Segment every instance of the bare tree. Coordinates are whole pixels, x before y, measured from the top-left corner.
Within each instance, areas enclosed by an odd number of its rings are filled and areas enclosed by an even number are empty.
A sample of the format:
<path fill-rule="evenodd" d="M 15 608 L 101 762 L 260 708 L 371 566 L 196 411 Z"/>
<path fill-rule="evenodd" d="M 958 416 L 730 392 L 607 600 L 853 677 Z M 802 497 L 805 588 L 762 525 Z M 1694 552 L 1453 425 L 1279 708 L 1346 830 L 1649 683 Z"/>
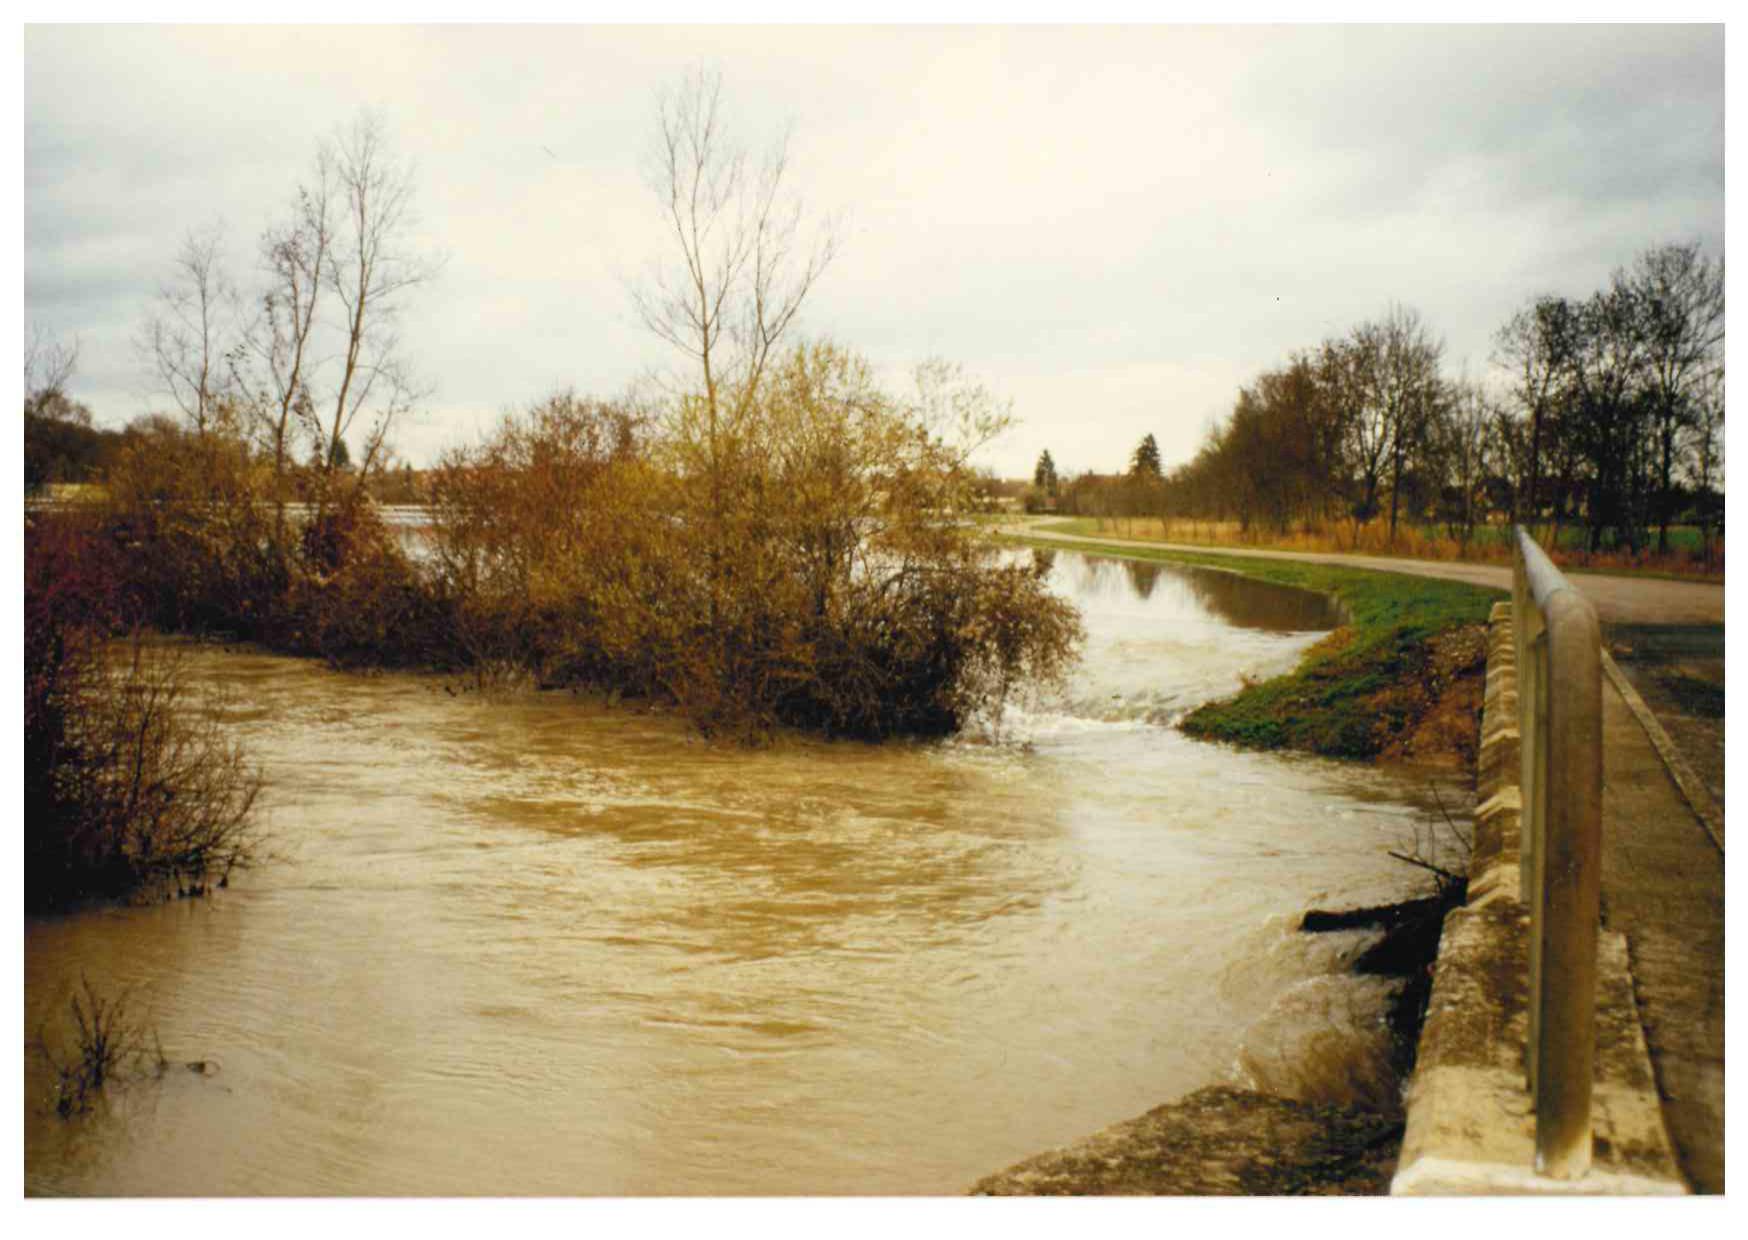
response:
<path fill-rule="evenodd" d="M 1517 415 L 1508 402 L 1498 401 L 1494 405 L 1489 436 L 1488 455 L 1506 488 L 1505 516 L 1512 526 L 1523 520 L 1523 506 L 1526 502 L 1529 473 L 1529 434 L 1527 420 Z"/>
<path fill-rule="evenodd" d="M 1380 323 L 1369 326 L 1379 341 L 1372 356 L 1377 366 L 1373 379 L 1376 406 L 1389 426 L 1389 452 L 1391 471 L 1389 538 L 1394 543 L 1406 467 L 1422 448 L 1441 396 L 1440 361 L 1443 345 L 1433 340 L 1416 310 L 1393 303 Z"/>
<path fill-rule="evenodd" d="M 1447 526 L 1454 527 L 1465 555 L 1472 537 L 1477 515 L 1477 493 L 1485 481 L 1497 418 L 1494 404 L 1483 387 L 1465 378 L 1452 386 L 1452 398 L 1437 423 L 1440 453 L 1451 494 L 1446 510 Z"/>
<path fill-rule="evenodd" d="M 1657 488 L 1658 552 L 1668 552 L 1668 529 L 1675 506 L 1674 477 L 1684 438 L 1698 426 L 1700 393 L 1710 374 L 1723 366 L 1722 350 L 1725 337 L 1725 300 L 1724 265 L 1703 255 L 1697 243 L 1663 245 L 1639 256 L 1625 280 L 1634 300 L 1645 345 L 1645 366 Z"/>
<path fill-rule="evenodd" d="M 653 269 L 645 285 L 632 290 L 635 306 L 646 327 L 681 353 L 696 369 L 692 376 L 706 416 L 711 462 L 716 461 L 724 421 L 739 418 L 753 399 L 775 346 L 793 323 L 805 299 L 835 252 L 835 233 L 828 224 L 809 242 L 802 236 L 803 205 L 786 191 L 787 139 L 781 140 L 757 161 L 725 130 L 720 72 L 695 70 L 659 98 L 657 139 L 649 177 L 678 255 Z"/>
<path fill-rule="evenodd" d="M 1563 297 L 1543 296 L 1514 314 L 1495 336 L 1494 361 L 1512 375 L 1513 394 L 1529 421 L 1527 484 L 1521 501 L 1532 526 L 1539 515 L 1541 464 L 1550 422 L 1570 365 L 1569 352 L 1577 312 Z"/>
<path fill-rule="evenodd" d="M 675 441 L 682 454 L 682 470 L 708 481 L 702 535 L 708 546 L 711 626 L 715 629 L 722 599 L 728 472 L 740 431 L 752 411 L 774 352 L 835 252 L 835 234 L 829 223 L 804 240 L 802 204 L 786 188 L 787 140 L 781 140 L 758 161 L 725 129 L 720 72 L 693 70 L 658 98 L 656 136 L 648 175 L 674 246 L 670 259 L 653 267 L 643 285 L 632 289 L 633 302 L 645 326 L 684 357 L 690 371 L 679 384 Z"/>
<path fill-rule="evenodd" d="M 34 413 L 44 406 L 66 402 L 66 388 L 79 364 L 79 337 L 65 342 L 38 324 L 31 324 L 30 335 L 24 341 L 24 407 Z"/>
<path fill-rule="evenodd" d="M 252 394 L 258 432 L 274 463 L 276 502 L 283 504 L 282 481 L 292 460 L 292 437 L 300 424 L 308 428 L 316 418 L 312 382 L 318 363 L 314 345 L 334 230 L 332 157 L 325 147 L 318 151 L 311 180 L 299 188 L 288 216 L 263 234 L 260 245 L 265 281 L 257 319 L 251 328 L 249 342 L 257 364 L 258 385 Z"/>
<path fill-rule="evenodd" d="M 1723 507 L 1722 494 L 1724 466 L 1723 432 L 1725 411 L 1725 386 L 1724 373 L 1721 367 L 1709 374 L 1699 387 L 1694 399 L 1695 417 L 1689 473 L 1695 492 L 1696 507 L 1701 529 L 1704 563 L 1708 569 L 1713 565 L 1714 537 L 1722 523 Z"/>
<path fill-rule="evenodd" d="M 139 344 L 162 392 L 167 394 L 199 435 L 205 435 L 219 414 L 221 404 L 233 392 L 240 332 L 236 288 L 222 266 L 222 227 L 216 226 L 188 233 L 175 259 L 172 277 L 160 290 L 156 308 L 147 318 Z"/>
<path fill-rule="evenodd" d="M 1345 339 L 1326 341 L 1319 354 L 1319 379 L 1340 412 L 1341 440 L 1350 470 L 1357 472 L 1359 493 L 1351 501 L 1351 514 L 1358 525 L 1366 524 L 1377 514 L 1383 467 L 1392 448 L 1395 426 L 1381 402 L 1371 377 L 1380 365 L 1381 342 L 1375 325 L 1359 326 Z"/>
<path fill-rule="evenodd" d="M 319 165 L 333 180 L 322 180 L 322 198 L 332 189 L 334 217 L 325 248 L 326 286 L 341 310 L 339 373 L 330 400 L 310 403 L 307 419 L 318 448 L 317 470 L 324 483 L 330 483 L 338 465 L 340 443 L 357 425 L 365 428 L 362 450 L 356 454 L 358 488 L 381 458 L 389 430 L 423 395 L 400 353 L 395 326 L 404 293 L 434 277 L 440 262 L 413 249 L 407 237 L 412 225 L 412 167 L 391 154 L 383 121 L 367 112 L 341 133 Z M 323 485 L 317 504 L 326 504 L 329 486 Z"/>
<path fill-rule="evenodd" d="M 1578 326 L 1570 355 L 1572 406 L 1566 437 L 1587 473 L 1585 513 L 1589 527 L 1588 544 L 1592 553 L 1600 549 L 1603 529 L 1611 529 L 1636 553 L 1641 541 L 1648 472 L 1650 404 L 1643 383 L 1646 373 L 1647 347 L 1637 300 L 1622 273 L 1618 272 L 1608 288 L 1592 295 L 1579 309 Z"/>

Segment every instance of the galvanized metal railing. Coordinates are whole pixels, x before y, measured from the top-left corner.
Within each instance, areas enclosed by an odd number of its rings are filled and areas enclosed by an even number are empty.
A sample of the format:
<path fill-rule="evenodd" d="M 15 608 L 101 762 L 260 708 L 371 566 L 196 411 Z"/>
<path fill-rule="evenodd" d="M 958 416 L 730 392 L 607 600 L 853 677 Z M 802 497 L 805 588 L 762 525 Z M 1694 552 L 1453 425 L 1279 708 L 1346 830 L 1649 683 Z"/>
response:
<path fill-rule="evenodd" d="M 1536 1114 L 1536 1171 L 1565 1180 L 1584 1176 L 1591 1164 L 1601 837 L 1602 749 L 1600 632 L 1594 609 L 1570 584 L 1522 526 L 1515 530 L 1513 607 L 1521 762 L 1521 895 L 1531 914 L 1527 1079 Z"/>

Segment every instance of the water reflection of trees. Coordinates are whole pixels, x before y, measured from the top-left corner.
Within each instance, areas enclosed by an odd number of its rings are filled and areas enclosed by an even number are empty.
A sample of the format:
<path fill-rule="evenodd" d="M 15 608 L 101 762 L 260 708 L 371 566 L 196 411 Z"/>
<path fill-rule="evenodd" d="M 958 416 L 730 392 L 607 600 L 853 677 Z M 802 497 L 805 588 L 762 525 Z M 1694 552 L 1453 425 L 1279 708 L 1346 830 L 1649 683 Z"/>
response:
<path fill-rule="evenodd" d="M 1041 576 L 1047 576 L 1054 568 L 1057 555 L 1056 550 L 1047 548 L 1032 548 L 1033 569 Z"/>
<path fill-rule="evenodd" d="M 1281 632 L 1326 630 L 1340 625 L 1343 616 L 1334 600 L 1317 592 L 1266 582 L 1229 572 L 1186 565 L 1080 555 L 1074 564 L 1075 585 L 1081 594 L 1090 595 L 1115 588 L 1123 581 L 1134 597 L 1142 601 L 1165 601 L 1158 591 L 1163 577 L 1199 608 L 1236 627 Z"/>
<path fill-rule="evenodd" d="M 1097 595 L 1117 561 L 1088 555 L 1077 555 L 1070 558 L 1069 568 L 1072 573 L 1076 593 L 1084 596 Z"/>
<path fill-rule="evenodd" d="M 1187 583 L 1199 602 L 1228 622 L 1240 627 L 1282 631 L 1324 630 L 1336 627 L 1342 621 L 1339 609 L 1331 597 L 1311 591 L 1265 583 L 1224 571 L 1190 569 L 1185 574 Z"/>

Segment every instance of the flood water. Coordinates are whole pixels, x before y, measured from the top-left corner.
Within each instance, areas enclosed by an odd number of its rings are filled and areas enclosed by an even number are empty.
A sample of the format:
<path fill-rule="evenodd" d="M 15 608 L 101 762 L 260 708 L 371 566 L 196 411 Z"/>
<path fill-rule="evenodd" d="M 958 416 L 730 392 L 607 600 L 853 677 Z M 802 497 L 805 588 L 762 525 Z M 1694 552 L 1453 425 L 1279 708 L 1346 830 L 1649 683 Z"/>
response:
<path fill-rule="evenodd" d="M 1250 754 L 1187 739 L 1169 725 L 1192 705 L 1289 666 L 1337 618 L 1325 599 L 1223 575 L 1059 554 L 1050 580 L 1082 606 L 1090 635 L 1083 665 L 1062 697 L 1011 711 L 999 735 L 875 747 L 790 740 L 754 753 L 702 743 L 675 720 L 551 694 L 481 696 L 431 676 L 343 676 L 309 662 L 203 646 L 189 656 L 269 780 L 262 801 L 276 857 L 213 898 L 26 921 L 25 1037 L 57 1035 L 73 983 L 129 992 L 172 1060 L 210 1062 L 108 1091 L 89 1115 L 60 1120 L 41 1058 L 26 1054 L 25 1188 L 35 1194 L 936 1194 L 1218 1080 L 1244 1083 L 1279 1048 L 1315 1040 L 1344 1019 L 1375 1020 L 1378 997 L 1339 969 L 1352 937 L 1295 934 L 1301 911 L 1399 899 L 1415 876 L 1388 858 L 1427 817 L 1425 781 L 1321 760 Z"/>

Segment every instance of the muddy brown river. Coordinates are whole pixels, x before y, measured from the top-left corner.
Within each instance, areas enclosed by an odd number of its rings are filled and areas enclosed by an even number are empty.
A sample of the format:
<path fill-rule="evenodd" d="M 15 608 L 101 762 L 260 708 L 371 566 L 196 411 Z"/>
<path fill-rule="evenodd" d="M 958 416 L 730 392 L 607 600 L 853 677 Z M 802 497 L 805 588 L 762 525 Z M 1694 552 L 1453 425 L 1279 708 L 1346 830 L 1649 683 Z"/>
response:
<path fill-rule="evenodd" d="M 1338 619 L 1325 599 L 1208 571 L 1160 568 L 1056 552 L 1050 579 L 1082 607 L 1090 635 L 1083 663 L 1065 692 L 947 743 L 837 744 L 789 740 L 755 753 L 699 742 L 676 720 L 555 695 L 477 695 L 433 676 L 336 674 L 311 662 L 206 646 L 190 651 L 199 678 L 268 776 L 263 809 L 275 857 L 213 898 L 26 920 L 25 1038 L 58 1036 L 75 982 L 129 995 L 174 1062 L 206 1061 L 108 1089 L 88 1115 L 58 1118 L 46 1063 L 26 1052 L 25 1178 L 29 1194 L 936 1194 L 1213 1082 L 1261 1083 L 1299 1047 L 1377 1020 L 1379 994 L 1341 971 L 1354 937 L 1297 935 L 1302 910 L 1399 899 L 1416 879 L 1384 853 L 1409 841 L 1431 807 L 1425 778 L 1318 760 L 1246 753 L 1187 739 L 1170 726 L 1185 709 L 1287 666 Z"/>

